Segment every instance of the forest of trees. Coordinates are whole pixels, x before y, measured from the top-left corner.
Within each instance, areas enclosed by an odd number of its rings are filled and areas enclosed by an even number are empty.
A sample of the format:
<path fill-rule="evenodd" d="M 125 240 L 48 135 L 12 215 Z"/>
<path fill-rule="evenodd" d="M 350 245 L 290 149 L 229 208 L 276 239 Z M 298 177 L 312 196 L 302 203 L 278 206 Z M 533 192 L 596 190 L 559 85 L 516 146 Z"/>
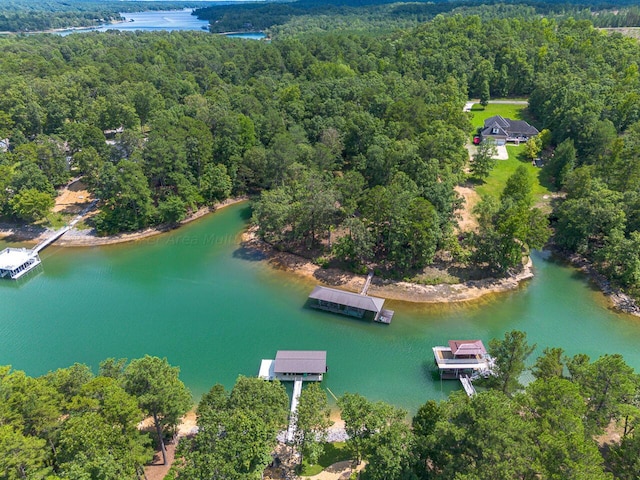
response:
<path fill-rule="evenodd" d="M 211 32 L 251 31 L 264 30 L 280 38 L 289 35 L 321 31 L 336 31 L 340 30 L 388 32 L 401 28 L 413 28 L 419 23 L 430 21 L 439 14 L 477 15 L 484 19 L 509 18 L 530 18 L 537 15 L 558 19 L 576 18 L 589 20 L 599 27 L 619 27 L 640 26 L 638 10 L 633 1 L 599 2 L 584 2 L 524 1 L 506 3 L 501 0 L 461 0 L 426 2 L 397 2 L 390 0 L 333 0 L 329 1 L 309 0 L 298 0 L 291 2 L 250 3 L 238 5 L 219 4 L 197 9 L 195 13 L 199 18 L 209 20 Z"/>
<path fill-rule="evenodd" d="M 420 407 L 409 424 L 406 411 L 382 401 L 373 402 L 355 393 L 344 393 L 337 401 L 348 436 L 346 451 L 350 458 L 368 463 L 361 478 L 382 480 L 423 479 L 560 479 L 564 480 L 635 479 L 640 475 L 640 377 L 617 355 L 605 355 L 594 361 L 585 355 L 566 356 L 561 348 L 546 348 L 530 367 L 534 380 L 524 387 L 519 382 L 534 346 L 528 344 L 524 332 L 512 331 L 490 342 L 489 350 L 496 360 L 496 375 L 486 379 L 485 390 L 470 398 L 460 390 L 442 402 L 429 401 Z M 129 361 L 109 359 L 101 363 L 97 377 L 86 365 L 77 364 L 35 378 L 7 367 L 0 367 L 0 479 L 91 479 L 114 480 L 143 478 L 142 467 L 152 459 L 153 447 L 162 451 L 165 439 L 171 439 L 181 416 L 192 407 L 190 394 L 178 377 L 179 370 L 156 356 Z M 218 384 L 202 397 L 196 409 L 198 432 L 180 440 L 169 478 L 188 480 L 217 479 L 258 480 L 272 459 L 278 433 L 287 428 L 289 399 L 283 384 L 240 376 L 230 392 Z M 326 392 L 319 383 L 304 387 L 299 403 L 296 435 L 291 446 L 300 456 L 298 462 L 315 463 L 324 450 L 330 410 Z M 608 437 L 606 448 L 599 448 L 598 437 L 612 428 L 621 438 Z M 149 428 L 138 427 L 143 418 L 150 418 Z"/>
<path fill-rule="evenodd" d="M 175 224 L 200 207 L 237 194 L 260 194 L 253 216 L 260 236 L 279 248 L 306 251 L 320 262 L 335 261 L 358 272 L 372 266 L 391 276 L 407 277 L 432 262 L 439 252 L 447 252 L 457 262 L 474 264 L 499 274 L 520 268 L 522 256 L 544 244 L 550 234 L 545 216 L 534 208 L 530 178 L 521 170 L 507 184 L 499 201 L 485 200 L 477 210 L 483 228 L 473 234 L 459 235 L 455 228 L 462 201 L 453 188 L 467 179 L 468 154 L 464 147 L 471 132 L 469 118 L 460 108 L 469 97 L 529 96 L 529 110 L 539 127 L 550 130 L 545 173 L 555 188 L 566 190 L 566 201 L 557 201 L 552 218 L 558 246 L 585 255 L 620 285 L 634 293 L 640 284 L 638 213 L 640 86 L 637 61 L 640 48 L 635 40 L 598 31 L 587 21 L 529 18 L 481 20 L 478 16 L 442 15 L 417 27 L 376 36 L 350 32 L 307 34 L 264 42 L 244 42 L 196 32 L 128 33 L 1 38 L 0 138 L 8 138 L 11 149 L 0 154 L 0 208 L 4 215 L 34 222 L 46 216 L 57 188 L 73 176 L 82 175 L 101 202 L 94 226 L 103 235 L 161 224 Z M 105 143 L 107 132 L 118 132 Z"/>
<path fill-rule="evenodd" d="M 164 453 L 164 437 L 170 437 L 180 419 L 192 406 L 191 395 L 179 378 L 179 369 L 169 365 L 166 359 L 146 356 L 132 361 L 108 359 L 101 363 L 99 375 L 95 376 L 88 366 L 77 364 L 34 378 L 8 367 L 0 367 L 0 478 L 4 480 L 31 479 L 133 479 L 142 477 L 143 467 L 153 459 L 153 440 L 159 444 Z M 154 435 L 138 428 L 139 423 L 147 417 L 151 418 Z"/>

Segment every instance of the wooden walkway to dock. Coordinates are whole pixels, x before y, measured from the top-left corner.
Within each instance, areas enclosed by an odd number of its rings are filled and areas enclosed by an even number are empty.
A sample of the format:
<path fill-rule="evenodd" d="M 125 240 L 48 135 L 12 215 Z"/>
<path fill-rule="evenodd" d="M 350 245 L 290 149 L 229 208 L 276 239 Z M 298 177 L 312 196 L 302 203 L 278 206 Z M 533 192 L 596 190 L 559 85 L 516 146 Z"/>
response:
<path fill-rule="evenodd" d="M 362 290 L 359 295 L 367 295 L 368 290 L 370 287 L 372 279 L 374 275 L 373 271 L 369 271 L 368 275 Z"/>
<path fill-rule="evenodd" d="M 477 393 L 474 386 L 473 385 L 471 380 L 468 376 L 464 375 L 460 375 L 459 379 L 465 391 L 469 397 L 473 396 Z"/>
<path fill-rule="evenodd" d="M 38 253 L 45 248 L 54 242 L 67 232 L 73 227 L 71 226 L 66 226 L 52 233 L 53 234 L 41 242 L 32 250 L 34 253 Z"/>
<path fill-rule="evenodd" d="M 294 384 L 291 405 L 290 409 L 289 424 L 286 437 L 286 441 L 289 443 L 293 442 L 294 437 L 296 430 L 296 421 L 297 409 L 299 401 L 299 398 L 301 394 L 303 381 L 295 379 Z"/>
<path fill-rule="evenodd" d="M 382 309 L 380 313 L 374 320 L 380 323 L 390 324 L 392 319 L 394 315 L 394 311 L 387 309 Z M 374 271 L 369 271 L 368 275 L 360 295 L 366 296 L 371 285 L 372 280 L 374 276 Z"/>
<path fill-rule="evenodd" d="M 53 232 L 50 236 L 38 244 L 32 251 L 34 253 L 38 253 L 45 248 L 57 240 L 70 230 L 90 212 L 94 208 L 97 203 L 97 200 L 94 200 L 85 208 L 69 222 L 69 224 L 62 228 Z"/>

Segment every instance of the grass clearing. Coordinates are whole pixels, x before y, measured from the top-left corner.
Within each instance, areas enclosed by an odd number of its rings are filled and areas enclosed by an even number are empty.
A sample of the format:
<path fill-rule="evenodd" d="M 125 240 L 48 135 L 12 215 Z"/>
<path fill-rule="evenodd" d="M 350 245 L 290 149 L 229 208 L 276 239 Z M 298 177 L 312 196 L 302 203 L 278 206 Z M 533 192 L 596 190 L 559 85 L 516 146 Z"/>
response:
<path fill-rule="evenodd" d="M 47 214 L 47 216 L 39 223 L 46 227 L 53 229 L 59 229 L 65 226 L 69 219 L 70 215 L 65 215 L 59 212 L 54 212 L 52 211 Z"/>
<path fill-rule="evenodd" d="M 508 160 L 498 160 L 496 165 L 484 183 L 476 187 L 476 191 L 482 196 L 491 196 L 499 198 L 508 178 L 514 173 L 518 166 L 523 165 L 528 169 L 534 179 L 533 192 L 535 198 L 538 199 L 545 195 L 550 193 L 549 189 L 540 182 L 541 169 L 532 165 L 531 163 L 520 159 L 525 151 L 525 145 L 522 144 L 518 146 L 508 145 L 507 150 L 509 156 Z"/>
<path fill-rule="evenodd" d="M 549 189 L 540 181 L 541 169 L 533 166 L 530 162 L 524 159 L 525 145 L 516 146 L 508 143 L 507 150 L 509 156 L 508 160 L 499 160 L 489 176 L 483 184 L 478 185 L 475 189 L 482 196 L 492 196 L 498 199 L 508 178 L 513 174 L 519 165 L 525 165 L 534 178 L 533 193 L 537 200 L 550 193 Z M 483 107 L 479 104 L 474 104 L 471 110 L 472 116 L 471 122 L 474 128 L 483 126 L 486 119 L 495 115 L 500 115 L 506 118 L 525 120 L 532 123 L 527 111 L 527 106 L 522 104 L 499 104 L 490 102 L 487 107 Z"/>
<path fill-rule="evenodd" d="M 320 457 L 318 463 L 314 465 L 309 465 L 303 460 L 302 470 L 301 470 L 300 475 L 304 477 L 316 475 L 333 464 L 341 461 L 350 460 L 350 455 L 346 448 L 346 442 L 336 442 L 334 443 L 325 443 L 325 448 L 324 452 Z"/>

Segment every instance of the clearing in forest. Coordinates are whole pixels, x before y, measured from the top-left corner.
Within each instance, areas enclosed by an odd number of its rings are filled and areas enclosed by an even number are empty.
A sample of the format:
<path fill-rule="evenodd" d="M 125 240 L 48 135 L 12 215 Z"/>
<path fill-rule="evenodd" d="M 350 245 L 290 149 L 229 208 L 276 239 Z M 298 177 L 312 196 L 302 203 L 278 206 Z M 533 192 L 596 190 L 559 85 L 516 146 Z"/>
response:
<path fill-rule="evenodd" d="M 499 197 L 507 180 L 515 171 L 519 165 L 526 165 L 535 180 L 532 193 L 539 199 L 550 194 L 549 190 L 541 181 L 541 169 L 532 165 L 524 156 L 526 148 L 524 144 L 517 145 L 507 144 L 508 160 L 498 160 L 497 164 L 483 184 L 477 185 L 476 190 L 481 196 L 490 196 Z M 495 115 L 500 115 L 506 118 L 524 120 L 538 127 L 535 121 L 528 115 L 527 106 L 520 100 L 514 100 L 513 103 L 489 103 L 488 107 L 483 107 L 479 104 L 474 104 L 471 110 L 472 116 L 471 122 L 474 127 L 474 134 L 476 128 L 483 126 L 485 119 Z"/>

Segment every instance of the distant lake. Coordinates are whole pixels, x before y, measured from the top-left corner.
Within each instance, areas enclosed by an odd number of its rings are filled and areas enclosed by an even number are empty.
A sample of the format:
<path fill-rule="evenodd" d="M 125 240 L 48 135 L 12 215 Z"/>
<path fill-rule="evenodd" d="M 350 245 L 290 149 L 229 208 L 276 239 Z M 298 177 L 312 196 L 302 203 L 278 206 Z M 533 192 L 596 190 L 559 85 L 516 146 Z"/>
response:
<path fill-rule="evenodd" d="M 120 13 L 120 15 L 126 19 L 125 22 L 116 23 L 94 27 L 78 29 L 72 29 L 56 32 L 63 36 L 73 33 L 80 33 L 96 31 L 104 32 L 108 30 L 131 31 L 163 31 L 186 30 L 195 30 L 208 31 L 208 21 L 199 19 L 192 14 L 193 9 L 185 9 L 181 10 L 155 11 L 149 11 L 133 13 Z"/>
<path fill-rule="evenodd" d="M 184 9 L 182 10 L 150 11 L 131 13 L 120 13 L 126 20 L 122 22 L 93 27 L 63 30 L 54 33 L 64 36 L 74 33 L 103 32 L 110 30 L 127 31 L 164 31 L 187 30 L 208 31 L 209 22 L 205 20 L 199 20 L 196 16 L 192 15 L 193 9 Z M 224 35 L 229 37 L 256 40 L 260 40 L 266 38 L 265 34 L 261 32 L 240 32 L 238 33 L 230 33 Z M 227 4 L 231 2 L 219 2 L 222 4 Z"/>

